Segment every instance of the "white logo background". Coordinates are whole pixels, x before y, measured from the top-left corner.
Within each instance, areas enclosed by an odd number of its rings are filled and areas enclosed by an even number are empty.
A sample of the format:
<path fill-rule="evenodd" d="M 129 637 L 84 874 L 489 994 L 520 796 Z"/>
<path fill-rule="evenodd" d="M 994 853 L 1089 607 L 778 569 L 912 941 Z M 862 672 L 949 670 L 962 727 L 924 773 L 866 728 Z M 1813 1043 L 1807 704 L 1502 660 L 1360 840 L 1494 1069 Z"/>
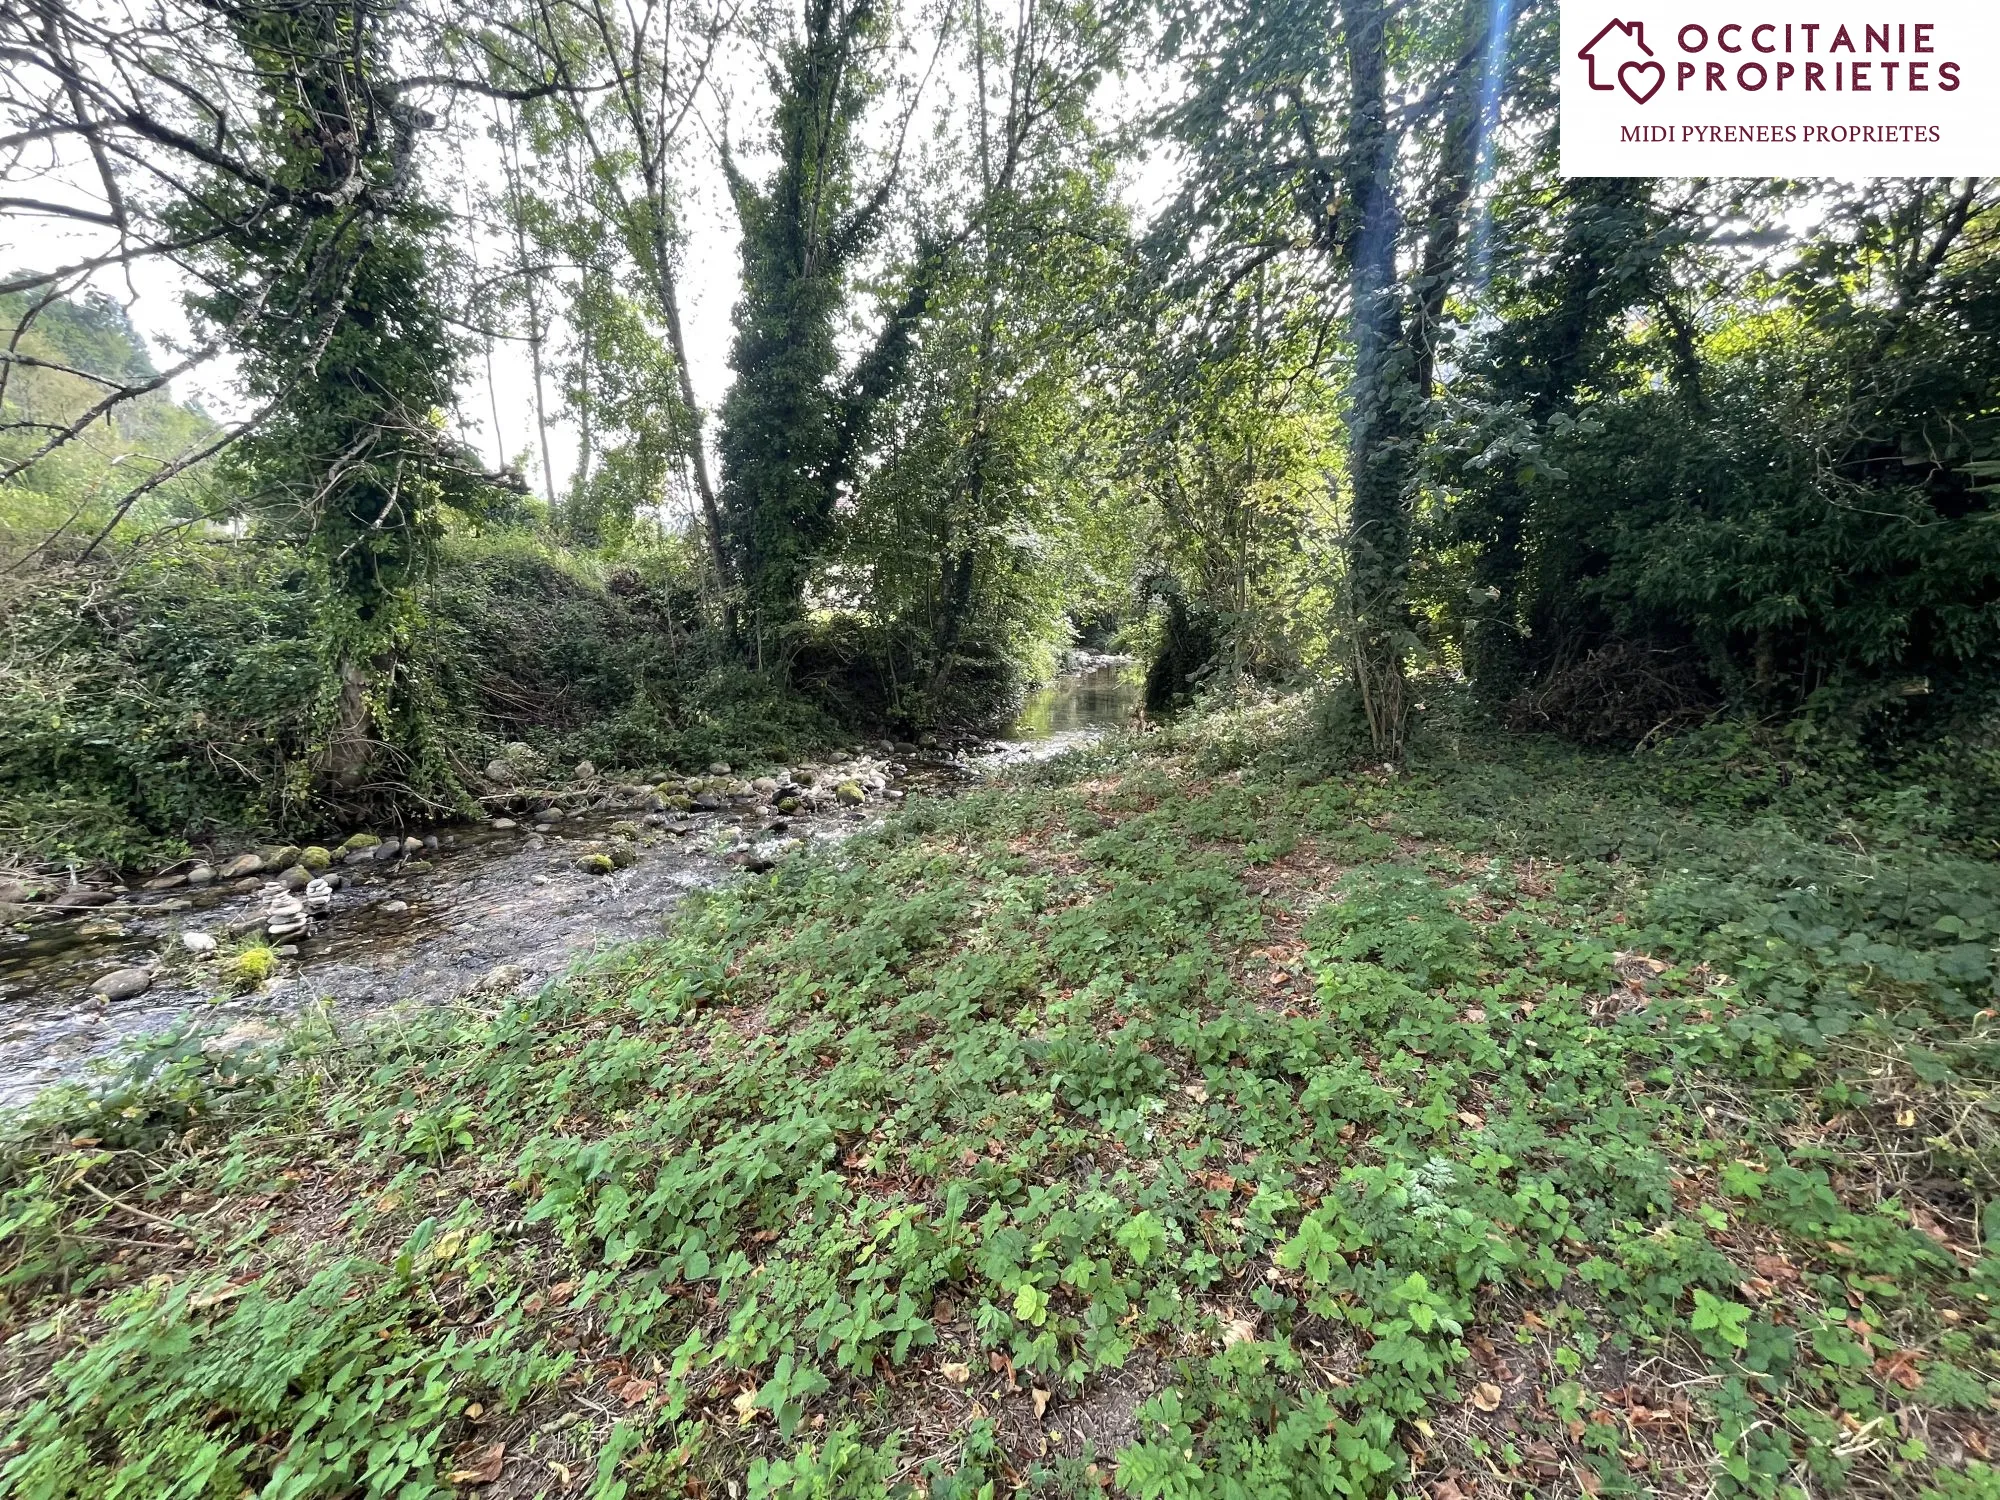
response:
<path fill-rule="evenodd" d="M 1828 177 L 2000 175 L 2000 0 L 1680 0 L 1561 0 L 1561 172 L 1567 176 L 1815 176 Z"/>

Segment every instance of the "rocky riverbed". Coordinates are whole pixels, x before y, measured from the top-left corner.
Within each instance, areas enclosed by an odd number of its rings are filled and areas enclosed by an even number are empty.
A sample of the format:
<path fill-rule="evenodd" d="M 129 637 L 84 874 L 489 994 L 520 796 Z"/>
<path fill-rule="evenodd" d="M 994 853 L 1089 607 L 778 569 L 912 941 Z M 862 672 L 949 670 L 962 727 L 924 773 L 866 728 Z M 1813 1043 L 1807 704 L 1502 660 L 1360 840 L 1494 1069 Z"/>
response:
<path fill-rule="evenodd" d="M 322 846 L 219 851 L 117 882 L 0 873 L 0 1104 L 16 1104 L 140 1038 L 200 1017 L 225 1041 L 255 1042 L 304 1007 L 324 1004 L 342 1017 L 534 989 L 594 949 L 657 934 L 664 916 L 686 892 L 771 865 L 801 841 L 845 837 L 912 793 L 944 794 L 996 765 L 1069 749 L 1122 722 L 1136 692 L 1115 659 L 1091 661 L 1030 703 L 1015 739 L 945 749 L 887 742 L 842 758 L 745 779 L 720 764 L 693 778 L 601 773 L 586 764 L 557 777 L 520 748 L 486 768 L 485 820 L 413 833 L 364 829 Z"/>
<path fill-rule="evenodd" d="M 0 1103 L 15 1103 L 138 1036 L 165 1031 L 194 1014 L 247 1041 L 305 1005 L 324 1003 L 347 1017 L 404 1003 L 435 1004 L 481 993 L 495 997 L 544 982 L 592 949 L 658 933 L 662 916 L 687 891 L 770 865 L 798 841 L 843 836 L 901 799 L 910 776 L 940 786 L 969 774 L 961 758 L 887 751 L 748 780 L 726 772 L 656 783 L 584 776 L 541 786 L 529 767 L 488 769 L 520 784 L 489 793 L 490 819 L 414 835 L 362 832 L 327 849 L 269 848 L 186 862 L 156 876 L 93 884 L 21 877 L 0 886 Z M 324 900 L 307 899 L 312 880 L 325 885 Z"/>

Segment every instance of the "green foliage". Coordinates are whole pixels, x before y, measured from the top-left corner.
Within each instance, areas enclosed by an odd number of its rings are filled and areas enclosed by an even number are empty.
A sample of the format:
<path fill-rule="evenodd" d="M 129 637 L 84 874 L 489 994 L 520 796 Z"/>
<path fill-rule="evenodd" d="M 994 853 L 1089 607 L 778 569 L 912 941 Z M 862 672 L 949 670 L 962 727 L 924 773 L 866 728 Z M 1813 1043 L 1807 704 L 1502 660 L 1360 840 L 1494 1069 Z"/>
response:
<path fill-rule="evenodd" d="M 45 302 L 18 292 L 0 297 L 0 325 L 10 329 L 9 354 L 26 362 L 8 364 L 0 389 L 0 464 L 26 463 L 28 467 L 0 484 L 0 552 L 10 575 L 0 608 L 18 607 L 19 576 L 34 559 L 59 564 L 108 536 L 146 533 L 213 514 L 220 506 L 206 475 L 197 471 L 170 478 L 120 514 L 121 496 L 212 433 L 213 425 L 201 411 L 178 404 L 164 387 L 114 405 L 103 421 L 90 423 L 87 437 L 34 458 L 55 428 L 73 423 L 102 399 L 111 381 L 140 385 L 158 374 L 123 305 L 95 291 Z"/>
<path fill-rule="evenodd" d="M 1496 700 L 1531 680 L 1525 710 L 1565 730 L 1626 744 L 1726 702 L 1789 713 L 1809 705 L 1821 721 L 1897 741 L 1986 711 L 2000 558 L 1985 481 L 1996 437 L 1987 403 L 1996 357 L 1995 263 L 1979 232 L 1991 208 L 1943 183 L 1862 187 L 1843 194 L 1793 261 L 1727 280 L 1643 184 L 1575 185 L 1536 200 L 1556 209 L 1495 289 L 1502 320 L 1482 340 L 1462 392 L 1469 426 L 1450 445 L 1464 496 L 1443 512 L 1448 527 L 1479 542 L 1469 572 L 1445 570 L 1475 601 L 1447 608 L 1466 617 L 1467 654 Z M 1698 327 L 1674 303 L 1675 275 L 1713 276 L 1721 309 Z M 1718 212 L 1750 216 L 1765 206 L 1717 199 Z"/>
<path fill-rule="evenodd" d="M 183 854 L 191 842 L 317 831 L 339 816 L 304 774 L 328 686 L 309 565 L 283 543 L 216 539 L 179 547 L 147 562 L 38 573 L 13 584 L 15 658 L 0 687 L 0 847 L 45 860 L 145 867 Z M 819 710 L 738 673 L 701 616 L 694 563 L 685 549 L 634 550 L 615 565 L 516 528 L 443 539 L 439 580 L 420 597 L 422 623 L 403 668 L 438 711 L 437 739 L 461 766 L 481 767 L 507 743 L 524 740 L 560 765 L 588 757 L 604 767 L 784 762 L 835 733 Z"/>
<path fill-rule="evenodd" d="M 784 43 L 771 78 L 777 98 L 772 133 L 777 165 L 770 183 L 760 190 L 724 160 L 742 228 L 743 286 L 730 362 L 737 375 L 721 411 L 722 505 L 729 547 L 745 598 L 757 659 L 778 658 L 803 611 L 806 586 L 833 535 L 835 502 L 855 470 L 874 407 L 894 384 L 909 354 L 910 324 L 922 308 L 922 281 L 912 290 L 912 305 L 891 315 L 872 354 L 843 382 L 835 337 L 849 266 L 883 227 L 884 193 L 857 194 L 857 125 L 871 90 L 869 46 L 883 23 L 871 0 L 808 0 L 798 34 Z"/>
<path fill-rule="evenodd" d="M 290 824 L 298 817 L 290 768 L 304 752 L 322 677 L 308 631 L 312 614 L 299 561 L 282 551 L 220 546 L 184 549 L 138 565 L 32 575 L 10 587 L 12 662 L 0 688 L 0 845 L 47 858 L 134 865 L 171 857 L 185 851 L 186 840 Z"/>
<path fill-rule="evenodd" d="M 1526 741 L 1480 759 L 1418 758 L 1406 774 L 1322 776 L 1270 708 L 1193 721 L 1137 750 L 1115 745 L 951 801 L 687 906 L 666 939 L 614 953 L 493 1017 L 437 1016 L 326 1048 L 306 1036 L 289 1068 L 250 1087 L 175 1071 L 106 1100 L 147 1154 L 105 1149 L 76 1100 L 28 1125 L 4 1161 L 9 1296 L 42 1316 L 77 1297 L 5 1480 L 26 1494 L 87 1493 L 123 1461 L 135 1493 L 169 1473 L 213 1474 L 215 1494 L 286 1477 L 302 1493 L 437 1488 L 452 1453 L 477 1449 L 468 1402 L 576 1435 L 565 1466 L 611 1493 L 733 1481 L 770 1496 L 877 1495 L 922 1475 L 932 1494 L 977 1495 L 1001 1473 L 1072 1494 L 1093 1461 L 1129 1496 L 1389 1496 L 1483 1457 L 1528 1483 L 1543 1452 L 1639 1486 L 1664 1484 L 1696 1444 L 1728 1495 L 1776 1496 L 1801 1469 L 1825 1485 L 1977 1486 L 1920 1443 L 1919 1411 L 1981 1413 L 1994 1388 L 1990 1262 L 1968 1263 L 1966 1206 L 1994 1196 L 1990 971 L 1953 958 L 1991 873 L 1823 801 L 1745 828 L 1665 799 L 1647 768 Z M 1626 1411 L 1630 1367 L 1655 1358 L 1692 1370 L 1670 1442 L 1590 1415 Z M 95 1241 L 123 1200 L 197 1245 L 169 1279 Z M 1115 1392 L 1134 1414 L 1117 1455 L 1034 1440 Z M 1872 848 L 1870 877 L 1842 886 L 1842 819 Z M 1784 921 L 1809 885 L 1831 904 Z"/>
<path fill-rule="evenodd" d="M 432 573 L 447 511 L 478 516 L 495 496 L 473 456 L 443 435 L 461 373 L 461 344 L 449 327 L 426 243 L 443 218 L 407 178 L 414 119 L 388 98 L 392 14 L 312 4 L 233 12 L 232 29 L 263 90 L 263 126 L 276 157 L 283 198 L 203 247 L 201 291 L 188 299 L 198 328 L 230 343 L 240 360 L 240 381 L 263 420 L 225 451 L 223 461 L 256 515 L 259 534 L 297 546 L 311 580 L 314 642 L 324 663 L 309 765 L 325 792 L 359 801 L 384 800 L 371 785 L 449 805 L 459 793 L 424 672 L 408 670 L 423 624 L 417 589 Z M 251 189 L 220 172 L 184 215 L 197 223 Z"/>
<path fill-rule="evenodd" d="M 558 1373 L 560 1362 L 527 1347 L 509 1318 L 493 1331 L 467 1336 L 438 1317 L 429 1290 L 448 1277 L 485 1302 L 498 1292 L 475 1244 L 446 1255 L 435 1223 L 426 1221 L 383 1266 L 355 1257 L 336 1258 L 292 1288 L 263 1277 L 133 1287 L 112 1297 L 102 1309 L 103 1337 L 56 1367 L 56 1391 L 26 1412 L 12 1435 L 25 1449 L 4 1471 L 10 1492 L 25 1497 L 236 1497 L 248 1486 L 285 1496 L 450 1494 L 439 1478 L 449 1430 L 471 1385 L 516 1400 Z"/>

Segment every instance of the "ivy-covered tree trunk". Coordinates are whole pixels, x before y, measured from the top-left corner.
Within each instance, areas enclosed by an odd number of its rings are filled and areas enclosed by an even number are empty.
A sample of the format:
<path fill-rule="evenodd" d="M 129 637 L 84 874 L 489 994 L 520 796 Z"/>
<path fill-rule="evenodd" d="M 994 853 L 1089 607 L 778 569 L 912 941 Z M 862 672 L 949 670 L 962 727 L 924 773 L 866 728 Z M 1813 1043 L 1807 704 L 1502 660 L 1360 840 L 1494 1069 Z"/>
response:
<path fill-rule="evenodd" d="M 839 365 L 834 333 L 848 264 L 866 243 L 878 216 L 880 203 L 852 204 L 853 131 L 866 98 L 856 56 L 875 19 L 872 0 L 806 0 L 801 33 L 784 53 L 774 131 L 780 164 L 767 186 L 759 190 L 725 162 L 743 230 L 743 279 L 731 359 L 736 378 L 721 410 L 722 512 L 731 560 L 744 594 L 744 630 L 759 665 L 802 615 L 808 575 L 831 538 L 837 496 L 829 477 L 839 468 L 840 435 L 831 398 Z"/>
<path fill-rule="evenodd" d="M 1377 752 L 1392 760 L 1401 756 L 1407 715 L 1404 661 L 1410 636 L 1407 591 L 1410 542 L 1410 497 L 1423 396 L 1417 387 L 1413 350 L 1405 335 L 1404 291 L 1396 271 L 1402 224 L 1395 183 L 1398 136 L 1387 120 L 1388 8 L 1384 0 L 1345 0 L 1342 11 L 1349 91 L 1340 232 L 1349 272 L 1352 360 L 1348 415 L 1350 504 L 1348 550 L 1349 662 Z"/>
<path fill-rule="evenodd" d="M 842 377 L 834 333 L 846 296 L 847 270 L 879 231 L 895 179 L 893 170 L 865 197 L 855 192 L 856 127 L 870 91 L 862 54 L 879 25 L 872 0 L 807 0 L 800 33 L 782 54 L 774 130 L 779 166 L 765 188 L 748 183 L 725 153 L 724 165 L 743 230 L 743 281 L 731 361 L 736 378 L 721 410 L 722 516 L 733 573 L 744 598 L 738 633 L 758 669 L 785 662 L 804 616 L 809 581 L 833 540 L 837 503 L 854 481 L 880 406 L 903 379 L 940 261 L 935 247 L 920 241 L 910 283 L 868 352 Z"/>
<path fill-rule="evenodd" d="M 265 119 L 284 165 L 282 203 L 216 244 L 210 256 L 212 291 L 190 300 L 196 317 L 235 331 L 243 386 L 263 408 L 262 421 L 228 453 L 260 529 L 299 541 L 309 562 L 324 672 L 316 738 L 319 789 L 344 803 L 449 799 L 455 790 L 410 659 L 423 622 L 417 586 L 427 573 L 443 506 L 477 507 L 488 492 L 476 461 L 446 441 L 441 427 L 457 384 L 461 356 L 432 291 L 425 238 L 441 217 L 418 197 L 412 183 L 414 135 L 429 122 L 386 82 L 385 10 L 312 0 L 301 5 L 244 9 L 233 22 L 269 99 Z M 260 316 L 240 321 L 240 288 L 269 283 L 274 288 Z"/>

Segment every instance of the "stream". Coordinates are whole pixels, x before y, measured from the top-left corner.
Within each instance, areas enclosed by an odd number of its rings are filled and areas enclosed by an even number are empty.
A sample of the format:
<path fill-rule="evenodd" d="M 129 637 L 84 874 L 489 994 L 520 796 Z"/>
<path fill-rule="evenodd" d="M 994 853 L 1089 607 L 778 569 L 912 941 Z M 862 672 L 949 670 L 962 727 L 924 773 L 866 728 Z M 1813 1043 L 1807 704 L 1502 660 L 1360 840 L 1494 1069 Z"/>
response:
<path fill-rule="evenodd" d="M 249 1045 L 275 1036 L 278 1023 L 315 1003 L 349 1019 L 407 1004 L 432 1005 L 534 990 L 592 951 L 659 934 L 664 916 L 684 894 L 769 864 L 803 841 L 842 838 L 875 821 L 906 795 L 946 795 L 990 769 L 1055 756 L 1127 724 L 1141 691 L 1130 666 L 1116 659 L 1089 658 L 1084 666 L 1035 691 L 1002 737 L 946 753 L 886 742 L 840 761 L 797 767 L 799 809 L 782 815 L 767 792 L 701 798 L 721 805 L 670 811 L 646 785 L 592 784 L 521 796 L 496 819 L 440 828 L 405 857 L 337 864 L 340 889 L 268 980 L 246 993 L 229 994 L 217 958 L 260 932 L 268 896 L 268 873 L 197 889 L 144 890 L 142 877 L 91 894 L 89 907 L 40 902 L 0 906 L 0 1105 L 17 1105 L 135 1041 L 204 1017 L 219 1046 Z M 119 970 L 146 970 L 150 986 L 131 998 L 108 1000 L 90 989 Z M 628 864 L 607 874 L 588 873 L 578 860 L 614 841 Z M 850 780 L 867 790 L 864 804 L 844 806 L 831 790 Z M 189 952 L 183 934 L 212 936 L 216 952 Z"/>

